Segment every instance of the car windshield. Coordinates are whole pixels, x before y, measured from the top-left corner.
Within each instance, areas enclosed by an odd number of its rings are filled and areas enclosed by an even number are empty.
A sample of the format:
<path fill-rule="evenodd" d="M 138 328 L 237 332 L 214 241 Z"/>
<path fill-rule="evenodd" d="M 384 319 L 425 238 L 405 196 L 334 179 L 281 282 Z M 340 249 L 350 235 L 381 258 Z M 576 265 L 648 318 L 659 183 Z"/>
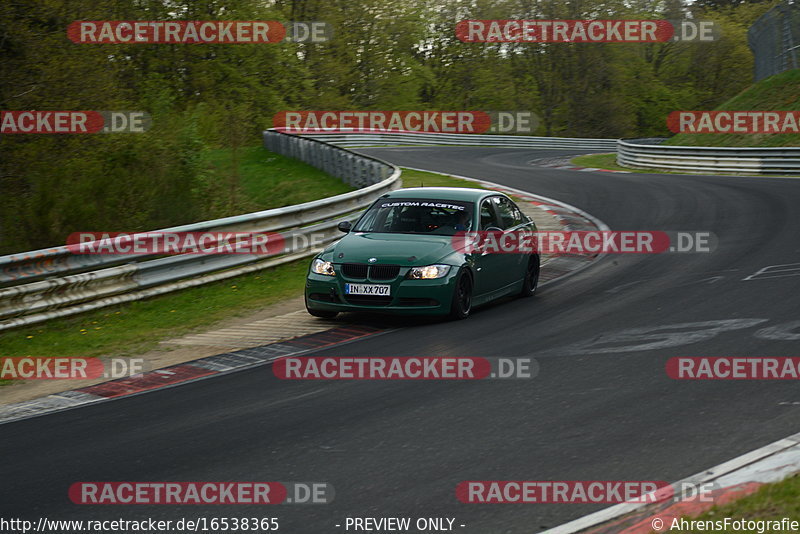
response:
<path fill-rule="evenodd" d="M 379 200 L 368 210 L 355 227 L 355 232 L 402 233 L 438 235 L 454 235 L 458 232 L 472 230 L 473 203 L 448 200 L 387 198 Z"/>

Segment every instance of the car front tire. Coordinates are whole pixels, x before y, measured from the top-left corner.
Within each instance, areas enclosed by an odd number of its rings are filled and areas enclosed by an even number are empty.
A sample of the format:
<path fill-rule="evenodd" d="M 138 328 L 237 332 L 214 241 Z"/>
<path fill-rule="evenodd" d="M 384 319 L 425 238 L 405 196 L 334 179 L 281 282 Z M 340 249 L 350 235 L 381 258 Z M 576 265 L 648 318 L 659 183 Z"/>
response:
<path fill-rule="evenodd" d="M 538 255 L 533 255 L 529 260 L 526 268 L 523 286 L 519 295 L 521 297 L 530 297 L 534 295 L 538 286 L 538 283 L 540 271 L 540 260 Z"/>
<path fill-rule="evenodd" d="M 473 284 L 471 275 L 465 269 L 461 269 L 457 277 L 455 282 L 451 305 L 450 317 L 457 320 L 464 319 L 468 317 L 471 311 L 472 303 L 472 298 Z"/>

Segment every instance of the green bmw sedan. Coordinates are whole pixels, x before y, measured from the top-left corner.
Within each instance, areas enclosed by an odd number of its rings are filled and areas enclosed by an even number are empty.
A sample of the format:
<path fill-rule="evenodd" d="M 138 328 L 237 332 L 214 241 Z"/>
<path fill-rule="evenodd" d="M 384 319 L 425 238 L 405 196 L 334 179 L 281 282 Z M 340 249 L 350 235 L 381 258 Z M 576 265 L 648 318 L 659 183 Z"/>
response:
<path fill-rule="evenodd" d="M 347 235 L 330 245 L 312 260 L 306 280 L 305 301 L 307 310 L 313 316 L 331 318 L 339 312 L 368 311 L 415 315 L 448 315 L 456 319 L 466 318 L 474 307 L 508 295 L 532 296 L 538 286 L 540 259 L 535 250 L 490 246 L 502 242 L 518 242 L 511 236 L 532 235 L 536 230 L 535 225 L 508 196 L 492 191 L 462 188 L 410 188 L 396 190 L 379 198 L 362 215 L 355 224 L 341 222 L 338 228 Z"/>

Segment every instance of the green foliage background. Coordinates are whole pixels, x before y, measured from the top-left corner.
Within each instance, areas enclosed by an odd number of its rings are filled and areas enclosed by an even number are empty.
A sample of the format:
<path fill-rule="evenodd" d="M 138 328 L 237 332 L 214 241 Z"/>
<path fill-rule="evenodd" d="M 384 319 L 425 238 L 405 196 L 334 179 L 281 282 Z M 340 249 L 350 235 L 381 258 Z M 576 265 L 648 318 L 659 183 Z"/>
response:
<path fill-rule="evenodd" d="M 0 5 L 0 110 L 143 110 L 153 117 L 153 128 L 144 134 L 64 135 L 7 135 L 0 138 L 0 254 L 61 244 L 69 232 L 91 229 L 130 231 L 151 229 L 234 213 L 246 206 L 237 199 L 237 151 L 259 143 L 260 134 L 277 111 L 301 109 L 417 109 L 532 110 L 542 118 L 538 135 L 609 137 L 666 135 L 665 116 L 675 109 L 710 109 L 736 95 L 751 82 L 752 58 L 746 43 L 746 28 L 774 3 L 712 0 L 683 4 L 678 0 L 209 0 L 205 1 L 105 0 L 4 0 Z M 480 44 L 460 42 L 455 36 L 455 23 L 462 19 L 516 18 L 545 19 L 645 19 L 689 17 L 715 20 L 723 26 L 723 39 L 711 43 L 615 44 Z M 171 20 L 322 20 L 334 25 L 334 41 L 324 44 L 184 45 L 77 45 L 67 40 L 66 27 L 75 20 Z M 228 177 L 210 173 L 205 153 L 222 148 L 232 151 L 235 163 Z"/>

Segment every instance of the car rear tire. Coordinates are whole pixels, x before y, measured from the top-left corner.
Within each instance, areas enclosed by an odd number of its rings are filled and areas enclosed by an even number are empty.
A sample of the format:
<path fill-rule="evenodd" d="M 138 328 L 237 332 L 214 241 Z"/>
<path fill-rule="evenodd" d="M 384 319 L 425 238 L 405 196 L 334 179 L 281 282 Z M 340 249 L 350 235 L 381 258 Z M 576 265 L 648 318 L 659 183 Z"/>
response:
<path fill-rule="evenodd" d="M 472 294 L 473 286 L 471 275 L 466 270 L 462 269 L 457 276 L 455 283 L 451 305 L 450 317 L 457 320 L 464 319 L 468 317 L 471 311 Z"/>
<path fill-rule="evenodd" d="M 533 255 L 529 260 L 527 265 L 522 289 L 519 295 L 521 297 L 530 297 L 534 295 L 538 286 L 539 275 L 540 271 L 540 261 L 538 255 Z"/>

